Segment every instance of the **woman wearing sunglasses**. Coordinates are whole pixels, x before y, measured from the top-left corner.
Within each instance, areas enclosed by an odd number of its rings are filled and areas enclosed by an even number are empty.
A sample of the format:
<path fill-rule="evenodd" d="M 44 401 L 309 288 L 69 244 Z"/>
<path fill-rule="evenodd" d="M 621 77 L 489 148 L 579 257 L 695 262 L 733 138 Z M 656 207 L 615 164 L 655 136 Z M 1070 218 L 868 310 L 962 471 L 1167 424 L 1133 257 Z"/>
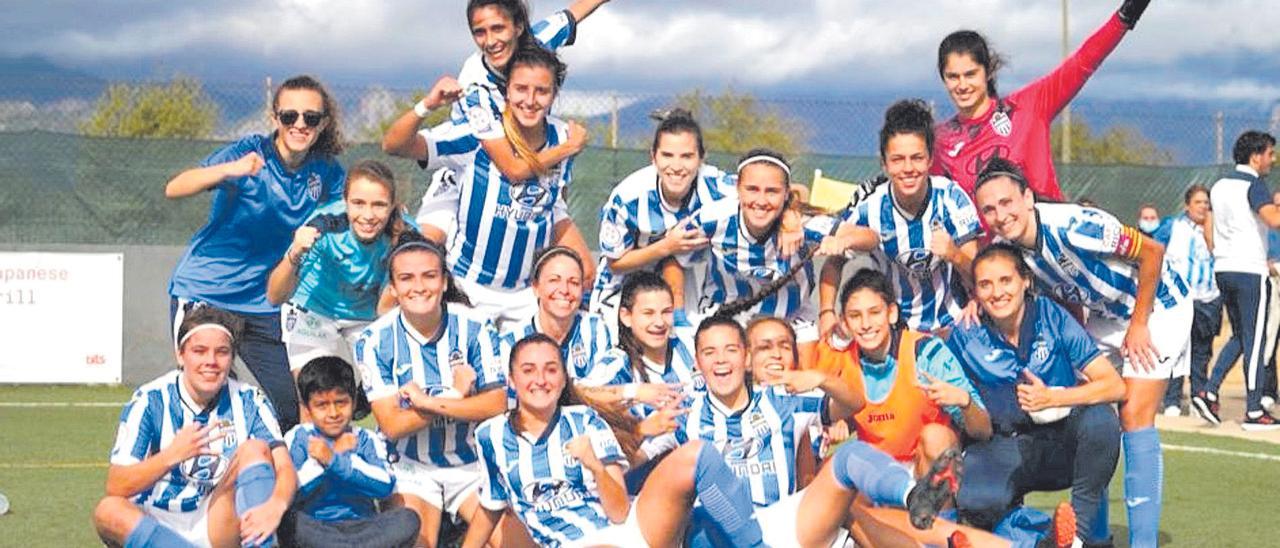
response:
<path fill-rule="evenodd" d="M 177 326 L 193 307 L 206 305 L 229 311 L 245 323 L 240 354 L 280 415 L 281 426 L 286 430 L 298 422 L 298 401 L 281 334 L 279 308 L 267 300 L 267 281 L 272 269 L 290 246 L 295 232 L 319 206 L 342 196 L 346 174 L 335 158 L 343 151 L 335 101 L 321 83 L 307 75 L 287 79 L 273 95 L 271 120 L 274 130 L 269 134 L 247 136 L 214 152 L 197 167 L 179 173 L 166 184 L 165 196 L 174 200 L 213 191 L 212 203 L 207 223 L 192 238 L 169 281 L 171 324 Z"/>

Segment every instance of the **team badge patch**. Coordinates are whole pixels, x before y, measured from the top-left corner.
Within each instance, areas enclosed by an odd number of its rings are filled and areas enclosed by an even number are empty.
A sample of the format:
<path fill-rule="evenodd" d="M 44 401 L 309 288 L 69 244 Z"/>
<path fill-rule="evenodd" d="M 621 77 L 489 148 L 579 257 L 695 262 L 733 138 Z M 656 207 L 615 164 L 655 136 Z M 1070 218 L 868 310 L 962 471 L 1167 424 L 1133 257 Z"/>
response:
<path fill-rule="evenodd" d="M 487 133 L 493 131 L 494 120 L 492 114 L 483 106 L 477 105 L 468 108 L 466 112 L 468 123 L 474 133 L 481 134 Z"/>
<path fill-rule="evenodd" d="M 1032 358 L 1035 363 L 1043 363 L 1047 361 L 1049 357 L 1050 350 L 1047 342 L 1043 340 L 1037 340 L 1033 345 Z"/>
<path fill-rule="evenodd" d="M 458 369 L 466 366 L 466 363 L 461 352 L 458 350 L 452 350 L 449 356 L 449 365 L 451 369 Z"/>
<path fill-rule="evenodd" d="M 615 249 L 621 246 L 623 242 L 623 236 L 622 231 L 615 220 L 608 219 L 601 223 L 599 235 L 600 242 L 604 248 L 611 248 Z"/>
<path fill-rule="evenodd" d="M 286 317 L 285 330 L 291 332 L 295 329 L 297 321 L 297 316 L 298 314 L 296 309 L 290 308 Z"/>
<path fill-rule="evenodd" d="M 307 186 L 309 195 L 314 200 L 319 200 L 321 196 L 321 191 L 322 187 L 320 175 L 317 173 L 311 173 L 308 178 Z"/>
<path fill-rule="evenodd" d="M 1007 137 L 1011 134 L 1013 127 L 1011 118 L 1003 111 L 996 111 L 993 115 L 990 121 L 990 125 L 995 132 L 1001 136 Z"/>

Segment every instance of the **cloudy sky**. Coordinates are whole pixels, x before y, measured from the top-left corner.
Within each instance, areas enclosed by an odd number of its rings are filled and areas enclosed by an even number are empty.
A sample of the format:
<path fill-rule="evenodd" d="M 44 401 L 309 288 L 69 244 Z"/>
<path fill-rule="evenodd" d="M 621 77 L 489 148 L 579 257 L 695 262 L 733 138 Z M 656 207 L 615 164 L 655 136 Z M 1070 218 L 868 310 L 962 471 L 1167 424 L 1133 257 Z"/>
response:
<path fill-rule="evenodd" d="M 1033 78 L 1052 67 L 1060 55 L 1061 0 L 613 0 L 581 25 L 577 44 L 566 52 L 572 86 L 581 89 L 622 89 L 657 92 L 728 85 L 778 95 L 822 96 L 941 91 L 933 66 L 937 42 L 958 27 L 981 29 L 1012 62 L 1002 79 L 1005 89 Z M 103 76 L 135 78 L 183 73 L 221 82 L 260 81 L 263 76 L 310 72 L 339 85 L 379 83 L 390 86 L 422 86 L 444 72 L 453 72 L 474 48 L 467 31 L 462 0 L 228 0 L 204 2 L 16 0 L 0 23 L 0 56 L 39 55 L 61 65 Z M 1152 97 L 1244 100 L 1270 103 L 1280 98 L 1280 3 L 1276 0 L 1155 0 L 1135 32 L 1127 37 L 1086 91 L 1093 98 L 1128 98 L 1139 92 Z M 1119 4 L 1119 0 L 1071 0 L 1071 39 L 1077 43 L 1098 27 Z M 570 0 L 534 0 L 535 19 L 567 5 Z"/>

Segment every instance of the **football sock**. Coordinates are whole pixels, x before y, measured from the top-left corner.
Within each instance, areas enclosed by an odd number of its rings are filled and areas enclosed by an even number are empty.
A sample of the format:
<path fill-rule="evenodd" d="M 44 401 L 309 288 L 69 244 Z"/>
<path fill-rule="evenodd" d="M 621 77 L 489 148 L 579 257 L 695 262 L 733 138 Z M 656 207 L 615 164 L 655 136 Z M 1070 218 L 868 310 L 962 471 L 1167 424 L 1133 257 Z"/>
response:
<path fill-rule="evenodd" d="M 1122 438 L 1125 462 L 1124 484 L 1129 530 L 1130 545 L 1137 548 L 1153 547 L 1157 545 L 1161 508 L 1163 461 L 1158 432 L 1153 426 L 1140 430 L 1123 433 Z"/>
<path fill-rule="evenodd" d="M 269 499 L 275 486 L 275 473 L 270 463 L 264 462 L 257 462 L 247 466 L 240 471 L 235 482 L 235 507 L 237 516 L 243 517 L 249 510 L 262 504 Z M 259 546 L 270 546 L 274 544 L 274 536 L 270 536 Z"/>
<path fill-rule="evenodd" d="M 124 548 L 195 548 L 195 546 L 172 530 L 159 523 L 154 517 L 145 514 L 142 519 L 125 540 Z"/>
<path fill-rule="evenodd" d="M 694 474 L 696 495 L 703 507 L 733 545 L 747 547 L 764 546 L 762 530 L 754 515 L 754 506 L 748 482 L 736 476 L 711 444 L 703 443 L 697 457 Z"/>
<path fill-rule="evenodd" d="M 915 483 L 910 471 L 900 465 L 885 453 L 861 441 L 851 440 L 840 445 L 831 458 L 834 477 L 841 486 L 850 490 L 856 490 L 865 495 L 874 503 L 885 506 L 905 507 L 907 495 Z"/>

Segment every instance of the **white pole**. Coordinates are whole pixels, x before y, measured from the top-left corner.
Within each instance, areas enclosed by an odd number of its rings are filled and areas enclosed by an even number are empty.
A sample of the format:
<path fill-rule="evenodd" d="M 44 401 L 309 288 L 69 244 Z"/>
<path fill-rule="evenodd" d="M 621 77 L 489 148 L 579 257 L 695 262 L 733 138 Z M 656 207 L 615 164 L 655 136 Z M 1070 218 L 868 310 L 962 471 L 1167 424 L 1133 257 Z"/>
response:
<path fill-rule="evenodd" d="M 1072 120 L 1070 104 L 1063 108 L 1061 115 L 1062 138 L 1061 161 L 1065 164 L 1070 164 L 1072 155 L 1071 138 L 1071 126 Z M 1062 15 L 1061 19 L 1062 29 L 1061 42 L 1062 56 L 1064 60 L 1070 55 L 1069 24 L 1069 0 L 1062 0 Z"/>

